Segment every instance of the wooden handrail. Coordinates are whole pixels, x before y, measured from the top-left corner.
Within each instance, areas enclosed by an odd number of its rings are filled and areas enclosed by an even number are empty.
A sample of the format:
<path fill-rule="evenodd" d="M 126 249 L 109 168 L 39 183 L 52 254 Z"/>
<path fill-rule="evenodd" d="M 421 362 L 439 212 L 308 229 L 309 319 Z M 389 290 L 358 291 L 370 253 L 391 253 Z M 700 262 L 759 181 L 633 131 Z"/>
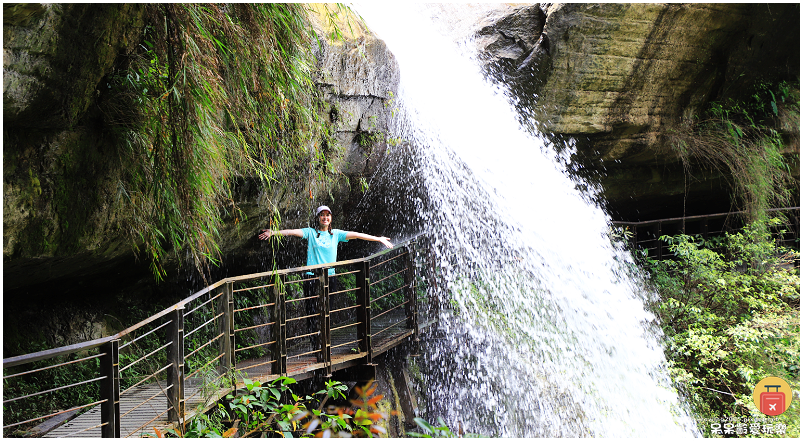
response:
<path fill-rule="evenodd" d="M 41 360 L 69 354 L 80 351 L 93 349 L 111 341 L 116 339 L 116 336 L 110 336 L 85 342 L 71 345 L 18 356 L 7 358 L 3 360 L 3 367 L 7 368 Z"/>
<path fill-rule="evenodd" d="M 653 220 L 632 222 L 624 221 L 612 221 L 613 225 L 630 226 L 635 226 L 654 225 L 660 222 L 663 223 L 667 223 L 678 222 L 688 220 L 702 219 L 706 218 L 711 219 L 721 218 L 733 215 L 744 214 L 744 211 L 736 211 L 738 212 L 719 213 L 703 215 L 697 215 L 681 217 L 660 219 Z M 800 210 L 800 207 L 788 207 L 784 208 L 778 208 L 765 210 L 768 212 Z"/>

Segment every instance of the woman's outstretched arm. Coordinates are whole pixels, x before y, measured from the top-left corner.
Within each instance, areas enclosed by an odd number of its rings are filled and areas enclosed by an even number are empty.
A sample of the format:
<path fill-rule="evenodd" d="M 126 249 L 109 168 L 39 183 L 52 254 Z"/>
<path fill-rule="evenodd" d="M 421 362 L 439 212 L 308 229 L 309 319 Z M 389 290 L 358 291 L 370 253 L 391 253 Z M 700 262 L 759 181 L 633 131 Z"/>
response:
<path fill-rule="evenodd" d="M 347 240 L 354 239 L 360 239 L 364 240 L 381 242 L 383 244 L 388 248 L 393 248 L 393 244 L 391 243 L 389 238 L 385 237 L 378 237 L 362 233 L 354 232 L 347 232 L 346 237 Z"/>
<path fill-rule="evenodd" d="M 302 230 L 298 229 L 288 229 L 280 230 L 276 231 L 268 229 L 262 229 L 258 237 L 262 240 L 266 240 L 270 238 L 270 237 L 274 235 L 285 236 L 294 236 L 302 238 L 303 234 Z"/>

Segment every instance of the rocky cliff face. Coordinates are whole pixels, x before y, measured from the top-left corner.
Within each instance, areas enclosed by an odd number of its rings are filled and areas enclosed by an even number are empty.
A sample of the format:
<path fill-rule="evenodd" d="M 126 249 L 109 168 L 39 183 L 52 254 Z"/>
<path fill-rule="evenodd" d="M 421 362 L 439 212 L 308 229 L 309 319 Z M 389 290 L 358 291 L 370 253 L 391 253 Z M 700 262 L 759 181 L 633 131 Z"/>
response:
<path fill-rule="evenodd" d="M 118 228 L 115 209 L 121 161 L 100 105 L 107 77 L 115 68 L 118 58 L 132 51 L 140 42 L 144 21 L 141 5 L 4 4 L 4 108 L 3 203 L 4 307 L 18 312 L 18 320 L 6 321 L 6 331 L 19 331 L 26 321 L 47 314 L 44 334 L 60 335 L 54 345 L 98 337 L 105 329 L 130 325 L 109 315 L 113 311 L 184 296 L 192 289 L 191 270 L 177 268 L 177 258 L 171 266 L 170 280 L 156 286 L 147 263 L 136 259 L 131 238 Z M 336 41 L 330 40 L 329 24 L 311 13 L 317 33 L 318 85 L 328 102 L 326 110 L 341 152 L 332 162 L 344 175 L 332 188 L 301 184 L 293 188 L 277 188 L 271 192 L 245 181 L 239 187 L 235 196 L 247 219 L 232 219 L 223 229 L 220 243 L 227 258 L 216 272 L 222 274 L 262 269 L 270 247 L 253 239 L 253 232 L 264 226 L 273 206 L 280 206 L 286 225 L 305 226 L 311 206 L 327 203 L 338 213 L 351 197 L 360 197 L 359 179 L 370 176 L 386 149 L 385 128 L 390 109 L 384 104 L 396 91 L 399 75 L 396 62 L 384 43 L 373 35 L 355 18 L 339 23 L 343 35 Z"/>
<path fill-rule="evenodd" d="M 667 145 L 670 133 L 680 129 L 682 121 L 700 114 L 710 102 L 727 98 L 746 99 L 755 84 L 797 79 L 800 68 L 800 57 L 795 49 L 800 41 L 800 6 L 785 4 L 538 4 L 522 6 L 503 6 L 500 13 L 490 14 L 474 28 L 477 44 L 491 76 L 507 84 L 518 101 L 520 112 L 528 117 L 536 129 L 557 143 L 569 138 L 578 146 L 573 158 L 582 175 L 597 178 L 612 214 L 627 219 L 682 215 L 688 182 L 687 215 L 730 209 L 724 177 L 715 172 L 688 180 L 676 155 Z"/>
<path fill-rule="evenodd" d="M 357 189 L 361 180 L 369 180 L 385 156 L 387 149 L 388 120 L 391 116 L 393 99 L 397 91 L 400 75 L 398 64 L 384 42 L 373 35 L 360 20 L 350 14 L 349 23 L 341 22 L 345 39 L 320 39 L 316 48 L 319 75 L 317 82 L 330 106 L 329 121 L 335 129 L 335 137 L 345 149 L 340 167 L 347 176 L 353 189 Z M 354 207 L 354 200 L 361 195 L 359 191 L 348 191 L 335 197 L 349 214 Z M 335 33 L 330 24 L 322 20 L 323 15 L 319 12 L 311 16 L 320 34 L 329 35 Z"/>

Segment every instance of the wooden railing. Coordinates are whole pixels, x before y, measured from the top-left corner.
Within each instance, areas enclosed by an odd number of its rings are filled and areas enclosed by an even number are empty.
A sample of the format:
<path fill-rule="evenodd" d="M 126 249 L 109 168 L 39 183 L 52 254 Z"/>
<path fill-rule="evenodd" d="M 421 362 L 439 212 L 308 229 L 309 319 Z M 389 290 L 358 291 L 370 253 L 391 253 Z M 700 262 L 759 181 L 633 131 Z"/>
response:
<path fill-rule="evenodd" d="M 629 242 L 633 249 L 640 249 L 646 251 L 648 256 L 659 260 L 672 257 L 667 244 L 661 238 L 662 236 L 682 234 L 702 236 L 704 240 L 730 232 L 737 232 L 743 227 L 744 212 L 731 212 L 705 215 L 690 216 L 637 222 L 612 221 L 612 225 L 629 230 Z M 797 241 L 800 230 L 800 207 L 783 208 L 766 210 L 772 214 L 782 214 L 787 222 L 774 228 L 777 238 L 782 245 L 797 247 Z M 780 230 L 785 231 L 780 235 Z"/>
<path fill-rule="evenodd" d="M 74 427 L 74 432 L 58 432 L 58 437 L 93 434 L 105 437 L 140 436 L 145 429 L 166 424 L 179 424 L 212 404 L 222 393 L 217 388 L 232 371 L 254 378 L 270 379 L 285 375 L 300 378 L 316 375 L 330 376 L 334 371 L 361 364 L 371 364 L 375 356 L 411 337 L 418 342 L 417 279 L 416 266 L 420 264 L 415 239 L 362 259 L 225 278 L 166 309 L 114 335 L 82 343 L 4 359 L 3 422 L 4 435 L 65 413 L 100 414 Z M 49 398 L 59 393 L 61 402 L 73 401 L 55 412 L 48 408 Z M 340 287 L 331 293 L 335 279 Z"/>

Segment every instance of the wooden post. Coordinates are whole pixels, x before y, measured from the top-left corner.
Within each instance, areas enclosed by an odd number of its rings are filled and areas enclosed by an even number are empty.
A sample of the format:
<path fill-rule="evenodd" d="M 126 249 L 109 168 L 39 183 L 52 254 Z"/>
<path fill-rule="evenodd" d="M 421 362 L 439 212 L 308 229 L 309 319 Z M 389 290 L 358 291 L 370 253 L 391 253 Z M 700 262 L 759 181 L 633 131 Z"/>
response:
<path fill-rule="evenodd" d="M 792 217 L 793 218 L 794 234 L 793 238 L 795 242 L 796 246 L 800 237 L 800 215 L 799 217 L 796 210 L 795 213 Z M 800 259 L 794 259 L 794 267 L 797 268 L 800 264 Z"/>
<path fill-rule="evenodd" d="M 171 365 L 167 371 L 167 387 L 170 387 L 167 392 L 168 406 L 171 407 L 168 414 L 168 421 L 181 423 L 185 417 L 184 388 L 184 307 L 181 306 L 170 312 L 168 316 L 171 321 L 166 330 L 166 338 L 173 343 L 166 348 L 167 356 L 167 360 Z"/>
<path fill-rule="evenodd" d="M 287 373 L 286 330 L 285 293 L 283 286 L 283 276 L 275 276 L 274 295 L 275 301 L 274 318 L 275 324 L 273 328 L 273 338 L 275 341 L 273 356 L 275 361 L 273 370 L 270 372 L 273 374 L 283 375 Z"/>
<path fill-rule="evenodd" d="M 657 259 L 660 260 L 662 259 L 662 252 L 663 244 L 661 240 L 662 230 L 662 223 L 659 221 L 657 224 L 657 248 L 658 246 L 657 253 Z"/>
<path fill-rule="evenodd" d="M 233 355 L 234 341 L 232 303 L 232 284 L 229 282 L 222 287 L 222 294 L 218 302 L 218 311 L 222 314 L 218 321 L 218 331 L 222 334 L 220 342 L 220 354 L 223 355 L 220 361 L 220 373 L 227 372 L 233 368 L 235 361 Z"/>
<path fill-rule="evenodd" d="M 121 437 L 120 428 L 120 413 L 119 402 L 120 398 L 119 365 L 119 340 L 113 340 L 104 344 L 100 348 L 101 353 L 106 353 L 100 359 L 100 374 L 106 378 L 101 380 L 100 391 L 101 400 L 106 400 L 101 405 L 101 423 L 104 423 L 101 429 L 101 435 L 105 438 L 117 438 Z"/>
<path fill-rule="evenodd" d="M 357 309 L 357 319 L 358 323 L 357 329 L 357 333 L 359 341 L 359 349 L 361 353 L 367 353 L 365 363 L 372 364 L 371 323 L 370 292 L 370 261 L 364 261 L 361 266 L 361 270 L 357 273 L 358 299 L 359 306 Z"/>
<path fill-rule="evenodd" d="M 405 247 L 406 251 L 404 281 L 405 288 L 404 290 L 406 303 L 405 307 L 406 321 L 406 328 L 416 330 L 416 296 L 414 292 L 413 281 L 414 283 L 414 271 L 413 250 L 410 244 Z"/>
<path fill-rule="evenodd" d="M 325 365 L 325 374 L 328 378 L 332 375 L 331 354 L 331 332 L 329 286 L 329 276 L 327 268 L 322 268 L 319 278 L 319 304 L 320 317 L 319 321 L 320 325 L 320 349 L 321 360 Z"/>
<path fill-rule="evenodd" d="M 232 369 L 236 367 L 235 322 L 235 316 L 234 312 L 235 308 L 235 303 L 233 289 L 233 284 L 229 282 L 225 286 L 227 293 L 228 301 L 226 315 L 228 318 L 227 339 L 230 350 L 229 354 L 230 360 L 230 368 Z"/>
<path fill-rule="evenodd" d="M 414 284 L 415 280 L 414 244 L 409 244 L 406 247 L 407 256 L 406 254 L 405 288 L 406 306 L 406 327 L 413 330 L 413 347 L 412 352 L 419 355 L 419 329 L 418 322 L 417 299 L 416 292 Z"/>

